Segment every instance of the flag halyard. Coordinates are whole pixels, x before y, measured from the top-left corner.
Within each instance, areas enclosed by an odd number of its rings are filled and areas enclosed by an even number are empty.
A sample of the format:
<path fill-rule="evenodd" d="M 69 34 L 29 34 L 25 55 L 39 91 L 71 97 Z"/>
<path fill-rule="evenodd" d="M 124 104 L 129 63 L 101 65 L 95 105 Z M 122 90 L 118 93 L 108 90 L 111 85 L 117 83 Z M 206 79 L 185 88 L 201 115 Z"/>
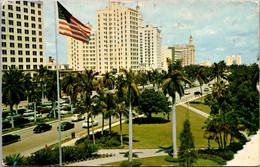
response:
<path fill-rule="evenodd" d="M 69 36 L 77 40 L 79 40 L 86 43 L 89 43 L 90 38 L 90 34 L 91 28 L 83 24 L 69 13 L 58 1 L 57 4 L 58 8 L 59 26 L 59 34 Z"/>

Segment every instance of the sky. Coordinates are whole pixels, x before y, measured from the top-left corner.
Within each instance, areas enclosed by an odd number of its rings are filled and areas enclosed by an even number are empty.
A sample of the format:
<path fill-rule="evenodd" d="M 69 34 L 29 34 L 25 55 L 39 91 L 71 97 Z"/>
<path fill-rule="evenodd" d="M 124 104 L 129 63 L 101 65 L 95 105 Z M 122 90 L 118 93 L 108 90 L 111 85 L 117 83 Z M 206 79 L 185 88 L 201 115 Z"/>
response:
<path fill-rule="evenodd" d="M 143 23 L 157 26 L 162 29 L 162 45 L 172 46 L 178 44 L 178 45 L 189 44 L 189 37 L 192 35 L 195 48 L 195 63 L 198 64 L 199 62 L 209 60 L 211 64 L 222 60 L 226 60 L 226 56 L 240 55 L 242 64 L 251 64 L 256 63 L 259 55 L 259 37 L 258 33 L 259 27 L 259 4 L 255 1 L 244 1 L 232 0 L 228 1 L 218 0 L 213 1 L 207 0 L 200 1 L 160 0 L 138 0 L 139 7 L 143 16 Z M 89 22 L 93 25 L 93 29 L 96 29 L 96 10 L 104 9 L 107 6 L 108 0 L 60 0 L 59 2 L 75 17 L 83 23 Z M 45 51 L 47 62 L 50 55 L 56 60 L 55 30 L 54 1 L 49 0 L 44 2 Z M 57 34 L 58 62 L 67 64 L 67 51 L 66 36 Z M 127 7 L 136 9 L 137 0 L 121 0 Z"/>

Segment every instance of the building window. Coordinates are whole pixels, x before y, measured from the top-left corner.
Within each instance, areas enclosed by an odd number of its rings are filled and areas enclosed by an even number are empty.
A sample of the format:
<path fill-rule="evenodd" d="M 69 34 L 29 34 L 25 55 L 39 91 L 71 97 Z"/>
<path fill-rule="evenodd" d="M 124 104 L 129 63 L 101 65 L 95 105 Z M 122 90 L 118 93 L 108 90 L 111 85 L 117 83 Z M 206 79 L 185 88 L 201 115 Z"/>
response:
<path fill-rule="evenodd" d="M 7 57 L 2 57 L 2 61 L 5 62 L 7 62 Z"/>
<path fill-rule="evenodd" d="M 32 1 L 31 3 L 31 7 L 35 7 L 35 5 Z"/>
<path fill-rule="evenodd" d="M 20 4 L 20 1 L 16 1 L 16 4 Z"/>
<path fill-rule="evenodd" d="M 16 11 L 20 11 L 20 7 L 17 6 L 16 9 Z"/>
<path fill-rule="evenodd" d="M 10 50 L 10 54 L 13 55 L 15 55 L 15 50 Z"/>
<path fill-rule="evenodd" d="M 33 51 L 33 55 L 37 55 L 37 51 Z"/>
<path fill-rule="evenodd" d="M 35 17 L 33 15 L 31 18 L 32 21 L 35 21 Z"/>
<path fill-rule="evenodd" d="M 31 14 L 35 14 L 35 10 L 33 9 L 31 9 Z"/>
<path fill-rule="evenodd" d="M 7 50 L 2 50 L 2 54 L 5 55 L 7 54 Z"/>
<path fill-rule="evenodd" d="M 25 28 L 26 27 L 29 27 L 29 24 L 28 23 L 24 23 Z"/>
<path fill-rule="evenodd" d="M 26 55 L 30 55 L 30 51 L 26 51 Z"/>
<path fill-rule="evenodd" d="M 4 32 L 6 31 L 6 28 L 4 27 L 1 28 L 3 33 Z"/>
<path fill-rule="evenodd" d="M 21 69 L 23 69 L 23 65 L 19 65 L 19 69 L 23 70 Z"/>
<path fill-rule="evenodd" d="M 38 25 L 39 29 L 42 29 L 42 27 L 39 23 L 39 27 Z"/>
<path fill-rule="evenodd" d="M 21 34 L 22 32 L 22 30 L 21 29 L 17 29 L 17 33 Z"/>
<path fill-rule="evenodd" d="M 35 28 L 36 27 L 34 23 L 32 23 L 31 26 L 33 28 Z"/>
<path fill-rule="evenodd" d="M 2 42 L 2 47 L 6 47 L 6 42 Z"/>
<path fill-rule="evenodd" d="M 18 53 L 18 55 L 23 55 L 23 51 L 19 50 Z"/>
<path fill-rule="evenodd" d="M 15 58 L 13 57 L 11 57 L 11 62 L 15 62 Z"/>
<path fill-rule="evenodd" d="M 42 42 L 42 38 L 39 38 L 39 42 Z"/>
<path fill-rule="evenodd" d="M 6 39 L 6 35 L 4 34 L 2 34 L 1 37 L 2 41 L 4 39 Z"/>
<path fill-rule="evenodd" d="M 26 29 L 25 32 L 25 34 L 29 34 L 29 30 Z"/>
<path fill-rule="evenodd" d="M 39 48 L 42 49 L 42 45 L 39 45 Z"/>
<path fill-rule="evenodd" d="M 7 69 L 7 65 L 3 65 L 3 68 L 4 70 Z"/>
<path fill-rule="evenodd" d="M 27 3 L 29 2 L 25 1 L 22 3 L 26 6 L 29 4 Z"/>
<path fill-rule="evenodd" d="M 38 15 L 41 15 L 41 11 L 38 11 Z"/>
<path fill-rule="evenodd" d="M 38 4 L 38 8 L 41 8 L 41 4 Z"/>
<path fill-rule="evenodd" d="M 39 35 L 42 36 L 42 31 L 39 31 Z"/>
<path fill-rule="evenodd" d="M 4 17 L 5 16 L 5 12 L 3 10 L 2 12 L 2 16 Z"/>
<path fill-rule="evenodd" d="M 14 28 L 9 28 L 9 32 L 14 33 Z"/>
<path fill-rule="evenodd" d="M 23 58 L 20 57 L 18 58 L 19 62 L 23 62 Z"/>
<path fill-rule="evenodd" d="M 38 18 L 38 21 L 41 22 L 41 18 Z"/>
<path fill-rule="evenodd" d="M 29 37 L 25 37 L 25 41 L 29 41 Z"/>
<path fill-rule="evenodd" d="M 11 10 L 13 10 L 13 6 L 12 5 L 8 5 L 8 9 Z"/>
<path fill-rule="evenodd" d="M 18 43 L 18 48 L 22 48 L 22 43 Z"/>
<path fill-rule="evenodd" d="M 9 25 L 13 25 L 13 20 L 9 20 Z"/>
<path fill-rule="evenodd" d="M 33 62 L 37 62 L 37 58 L 33 58 Z"/>
<path fill-rule="evenodd" d="M 22 36 L 18 36 L 18 41 L 22 41 Z"/>
<path fill-rule="evenodd" d="M 36 49 L 36 44 L 34 44 L 32 45 L 33 49 Z"/>
<path fill-rule="evenodd" d="M 30 58 L 26 58 L 26 62 L 30 62 Z"/>
<path fill-rule="evenodd" d="M 14 43 L 10 43 L 10 47 L 13 48 L 14 48 Z"/>
<path fill-rule="evenodd" d="M 33 69 L 37 69 L 37 65 L 33 65 Z"/>
<path fill-rule="evenodd" d="M 15 65 L 11 65 L 11 69 L 15 69 Z"/>
<path fill-rule="evenodd" d="M 40 58 L 40 62 L 43 62 L 43 58 Z"/>
<path fill-rule="evenodd" d="M 21 14 L 16 14 L 16 17 L 19 19 L 21 19 Z"/>
<path fill-rule="evenodd" d="M 26 65 L 26 69 L 30 69 L 30 65 Z"/>
<path fill-rule="evenodd" d="M 26 15 L 24 15 L 24 20 L 28 20 L 28 16 Z"/>
<path fill-rule="evenodd" d="M 33 42 L 36 42 L 36 38 L 34 36 L 32 39 Z"/>
<path fill-rule="evenodd" d="M 14 40 L 14 35 L 10 35 L 9 38 L 10 36 L 10 40 Z"/>
<path fill-rule="evenodd" d="M 2 19 L 2 24 L 5 24 L 5 19 Z"/>
<path fill-rule="evenodd" d="M 41 50 L 40 53 L 41 57 L 43 54 L 43 52 Z"/>
<path fill-rule="evenodd" d="M 17 26 L 21 26 L 21 22 L 19 21 L 17 21 Z"/>
<path fill-rule="evenodd" d="M 27 48 L 31 48 L 29 47 L 30 45 L 29 44 L 25 44 L 26 49 Z"/>
<path fill-rule="evenodd" d="M 28 13 L 28 9 L 26 8 L 24 8 L 24 13 Z"/>
<path fill-rule="evenodd" d="M 32 35 L 36 35 L 36 31 L 34 30 L 32 30 Z"/>

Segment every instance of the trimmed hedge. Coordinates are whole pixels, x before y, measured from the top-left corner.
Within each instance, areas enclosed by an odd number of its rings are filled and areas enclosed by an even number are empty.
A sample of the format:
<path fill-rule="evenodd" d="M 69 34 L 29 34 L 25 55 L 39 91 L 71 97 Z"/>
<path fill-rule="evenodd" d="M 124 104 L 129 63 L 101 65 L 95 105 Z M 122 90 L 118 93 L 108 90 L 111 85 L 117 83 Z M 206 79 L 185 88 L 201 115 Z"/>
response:
<path fill-rule="evenodd" d="M 124 160 L 121 164 L 121 166 L 126 167 L 130 167 L 128 166 L 134 167 L 138 167 L 142 165 L 140 161 L 136 160 L 131 161 L 133 162 L 125 161 Z"/>
<path fill-rule="evenodd" d="M 199 153 L 198 156 L 199 158 L 204 159 L 211 160 L 221 165 L 226 165 L 226 161 L 220 157 L 219 157 L 215 155 L 207 154 L 203 154 Z"/>
<path fill-rule="evenodd" d="M 172 156 L 167 156 L 165 159 L 165 161 L 170 162 L 179 162 L 181 161 L 177 158 L 173 158 Z"/>

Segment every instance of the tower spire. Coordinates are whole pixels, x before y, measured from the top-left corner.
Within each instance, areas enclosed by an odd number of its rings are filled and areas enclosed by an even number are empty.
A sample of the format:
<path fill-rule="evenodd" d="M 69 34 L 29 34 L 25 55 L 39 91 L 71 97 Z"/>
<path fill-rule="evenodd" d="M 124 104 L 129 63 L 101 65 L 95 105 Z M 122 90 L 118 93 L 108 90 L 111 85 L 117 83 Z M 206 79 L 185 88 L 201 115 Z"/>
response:
<path fill-rule="evenodd" d="M 193 42 L 192 35 L 190 35 L 189 44 L 190 45 L 194 45 Z"/>

